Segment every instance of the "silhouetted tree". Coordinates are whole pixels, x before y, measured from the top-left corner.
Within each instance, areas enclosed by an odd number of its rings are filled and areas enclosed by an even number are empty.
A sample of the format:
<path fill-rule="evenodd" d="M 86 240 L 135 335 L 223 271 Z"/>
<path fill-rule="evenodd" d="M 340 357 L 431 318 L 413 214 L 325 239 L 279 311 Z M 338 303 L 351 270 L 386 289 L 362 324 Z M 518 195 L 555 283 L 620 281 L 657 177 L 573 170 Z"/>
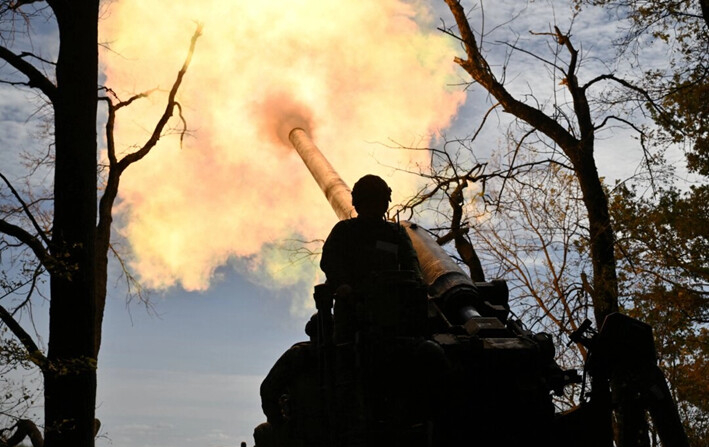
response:
<path fill-rule="evenodd" d="M 170 91 L 164 113 L 156 125 L 149 140 L 136 151 L 118 159 L 115 151 L 112 133 L 116 112 L 145 94 L 121 102 L 108 90 L 109 96 L 98 98 L 98 44 L 99 0 L 64 1 L 59 0 L 0 1 L 0 23 L 12 23 L 19 16 L 30 14 L 38 8 L 49 8 L 56 22 L 59 39 L 58 53 L 54 62 L 47 61 L 29 52 L 17 51 L 0 44 L 0 58 L 16 71 L 16 77 L 4 82 L 31 88 L 40 93 L 51 107 L 53 115 L 53 190 L 50 228 L 35 216 L 37 202 L 25 200 L 21 192 L 3 175 L 3 186 L 17 207 L 0 218 L 0 230 L 5 248 L 22 244 L 37 258 L 37 272 L 46 271 L 49 276 L 49 337 L 47 354 L 43 353 L 30 335 L 15 319 L 14 312 L 0 305 L 0 319 L 26 350 L 28 357 L 42 372 L 44 383 L 44 446 L 94 446 L 95 424 L 96 372 L 106 291 L 106 268 L 112 216 L 112 206 L 117 194 L 120 176 L 128 166 L 144 157 L 154 147 L 177 105 L 175 96 L 189 63 L 200 29 L 193 36 L 187 58 Z M 109 164 L 106 184 L 99 204 L 97 189 L 97 106 L 100 98 L 109 105 L 106 133 Z M 53 77 L 45 75 L 46 66 L 53 68 Z M 3 43 L 14 43 L 12 39 L 3 34 Z"/>
<path fill-rule="evenodd" d="M 626 114 L 613 114 L 613 107 L 591 107 L 601 101 L 589 96 L 592 89 L 605 84 L 624 92 L 626 104 L 644 102 L 653 113 L 664 114 L 663 109 L 651 92 L 624 79 L 612 71 L 595 75 L 584 84 L 581 79 L 581 59 L 570 31 L 564 32 L 555 24 L 550 24 L 550 31 L 532 34 L 552 38 L 551 57 L 546 59 L 533 50 L 521 48 L 514 42 L 506 43 L 511 53 L 518 51 L 531 56 L 552 73 L 559 75 L 557 82 L 564 87 L 571 102 L 566 104 L 551 97 L 549 108 L 547 102 L 534 96 L 534 88 L 527 94 L 516 94 L 506 87 L 509 57 L 503 65 L 495 68 L 490 64 L 467 15 L 459 0 L 445 0 L 455 20 L 456 26 L 441 29 L 459 40 L 465 52 L 465 57 L 458 57 L 454 60 L 467 72 L 475 83 L 483 88 L 500 107 L 525 127 L 518 146 L 523 148 L 522 141 L 530 135 L 539 135 L 542 142 L 560 153 L 560 157 L 571 169 L 578 182 L 588 225 L 588 244 L 593 275 L 588 288 L 592 300 L 596 322 L 600 326 L 608 315 L 619 310 L 618 268 L 615 253 L 615 235 L 609 211 L 609 201 L 597 168 L 595 151 L 597 134 L 611 122 L 620 123 L 639 132 L 642 144 L 646 136 L 638 125 L 629 120 Z M 645 415 L 641 409 L 628 406 L 616 410 L 617 443 L 621 446 L 648 445 Z M 622 393 L 617 381 L 611 378 L 611 386 L 615 394 Z M 647 158 L 647 147 L 642 145 Z"/>
<path fill-rule="evenodd" d="M 631 314 L 640 315 L 656 329 L 658 354 L 679 404 L 691 445 L 706 445 L 709 441 L 709 366 L 706 357 L 709 335 L 706 329 L 709 307 L 709 233 L 709 188 L 706 183 L 709 172 L 709 65 L 709 3 L 705 0 L 577 0 L 579 5 L 601 5 L 628 24 L 616 41 L 616 57 L 632 59 L 631 74 L 650 96 L 657 99 L 657 107 L 646 108 L 655 124 L 650 142 L 661 148 L 671 145 L 683 149 L 693 184 L 688 188 L 680 183 L 675 175 L 639 178 L 616 186 L 611 197 L 611 214 L 616 232 L 622 295 L 627 296 L 625 306 Z M 647 47 L 662 49 L 663 64 L 659 66 L 645 56 Z M 657 169 L 674 173 L 664 159 L 657 158 Z M 610 100 L 623 99 L 615 95 Z"/>
<path fill-rule="evenodd" d="M 591 257 L 593 265 L 593 298 L 596 320 L 600 325 L 608 314 L 618 310 L 618 296 L 616 266 L 613 243 L 613 234 L 608 209 L 608 201 L 599 176 L 594 155 L 597 127 L 591 112 L 586 92 L 591 85 L 612 76 L 593 79 L 589 84 L 581 85 L 578 80 L 579 56 L 571 41 L 570 37 L 557 28 L 550 35 L 558 46 L 568 51 L 568 61 L 565 66 L 556 65 L 563 73 L 562 81 L 573 99 L 574 123 L 570 129 L 540 109 L 514 97 L 497 77 L 482 53 L 462 5 L 456 0 L 445 0 L 456 21 L 460 40 L 466 52 L 466 59 L 456 57 L 455 61 L 482 87 L 488 91 L 506 112 L 529 124 L 535 131 L 543 134 L 554 142 L 566 156 L 578 179 L 589 220 Z"/>

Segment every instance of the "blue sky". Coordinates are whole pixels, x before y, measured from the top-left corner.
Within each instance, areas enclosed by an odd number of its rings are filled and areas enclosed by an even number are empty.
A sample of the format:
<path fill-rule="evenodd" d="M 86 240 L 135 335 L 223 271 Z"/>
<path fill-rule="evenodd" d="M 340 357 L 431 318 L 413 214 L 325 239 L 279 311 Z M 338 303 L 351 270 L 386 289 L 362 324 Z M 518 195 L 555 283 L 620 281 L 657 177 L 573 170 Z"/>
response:
<path fill-rule="evenodd" d="M 305 338 L 303 328 L 309 312 L 296 303 L 308 302 L 309 288 L 301 285 L 290 290 L 267 287 L 262 278 L 258 285 L 241 271 L 228 265 L 219 268 L 208 290 L 201 292 L 186 292 L 178 286 L 148 293 L 152 310 L 148 311 L 138 302 L 126 303 L 126 290 L 121 280 L 110 280 L 99 365 L 99 384 L 97 414 L 103 424 L 98 446 L 169 447 L 227 447 L 246 441 L 251 445 L 253 427 L 263 421 L 258 394 L 260 382 L 276 359 L 292 344 Z M 20 165 L 13 148 L 47 143 L 41 136 L 41 123 L 34 114 L 37 103 L 31 95 L 12 87 L 0 85 L 0 171 L 18 176 Z M 628 177 L 637 167 L 641 158 L 635 141 L 622 132 L 606 132 L 599 142 L 598 155 L 601 174 L 609 179 Z M 605 69 L 595 57 L 609 51 L 607 46 L 614 31 L 600 11 L 584 17 L 588 26 L 576 23 L 574 36 L 587 44 L 582 48 L 589 57 L 586 68 L 591 72 Z M 545 31 L 554 13 L 561 24 L 568 24 L 568 10 L 553 9 L 552 2 L 536 2 L 541 9 L 530 9 L 520 16 L 515 25 L 523 42 L 531 39 L 528 30 Z M 446 134 L 453 137 L 469 135 L 471 118 L 487 108 L 486 95 L 473 90 Z M 519 93 L 546 85 L 548 90 L 555 88 L 544 72 L 524 71 L 536 61 L 521 57 L 511 81 Z M 495 24 L 504 24 L 512 11 L 520 11 L 520 2 L 509 0 L 486 7 L 488 30 Z M 32 45 L 44 54 L 52 54 L 56 45 L 50 25 L 38 25 L 39 34 Z M 499 125 L 490 126 L 491 131 L 480 137 L 480 145 L 492 149 L 500 145 L 506 117 L 498 114 Z M 35 308 L 40 334 L 46 324 L 47 303 L 37 302 Z M 436 2 L 437 13 L 444 14 L 443 2 Z M 308 210 L 303 210 L 303 219 L 308 219 Z M 505 24 L 497 32 L 507 31 Z M 494 47 L 494 33 L 489 40 Z M 504 60 L 500 50 L 498 61 Z M 7 73 L 0 65 L 0 74 Z M 323 198 L 322 207 L 328 206 Z"/>
<path fill-rule="evenodd" d="M 229 274 L 223 280 L 213 285 L 207 293 L 192 293 L 176 290 L 162 295 L 154 294 L 150 299 L 155 311 L 150 315 L 138 305 L 128 313 L 122 296 L 113 296 L 108 305 L 99 372 L 98 417 L 104 421 L 105 433 L 116 445 L 204 445 L 217 446 L 238 445 L 237 441 L 250 439 L 253 428 L 262 421 L 258 388 L 262 379 L 280 354 L 297 341 L 306 339 L 301 319 L 292 317 L 289 300 L 276 297 L 267 290 L 252 285 L 236 274 Z"/>
<path fill-rule="evenodd" d="M 163 293 L 149 292 L 150 312 L 140 303 L 127 304 L 125 291 L 120 283 L 109 290 L 104 323 L 98 373 L 97 417 L 103 422 L 97 445 L 154 446 L 233 446 L 244 440 L 250 443 L 253 428 L 263 420 L 258 391 L 261 381 L 277 358 L 295 342 L 308 339 L 304 332 L 304 316 L 294 316 L 289 299 L 252 284 L 237 274 L 227 274 L 206 292 L 187 292 L 177 289 Z M 37 302 L 34 309 L 36 324 L 41 334 L 46 326 L 47 302 Z"/>

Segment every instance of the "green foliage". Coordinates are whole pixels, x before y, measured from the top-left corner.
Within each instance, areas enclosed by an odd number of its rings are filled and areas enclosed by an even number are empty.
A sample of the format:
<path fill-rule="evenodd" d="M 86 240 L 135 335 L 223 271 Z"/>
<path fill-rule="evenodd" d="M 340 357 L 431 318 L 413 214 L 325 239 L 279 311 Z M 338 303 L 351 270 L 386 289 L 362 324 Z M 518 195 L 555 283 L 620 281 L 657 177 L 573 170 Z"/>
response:
<path fill-rule="evenodd" d="M 661 127 L 660 141 L 667 141 L 675 143 L 688 143 L 687 154 L 687 163 L 689 170 L 704 176 L 709 176 L 709 107 L 706 106 L 709 102 L 709 67 L 698 67 L 695 72 L 691 74 L 689 79 L 683 79 L 676 73 L 672 81 L 666 84 L 666 93 L 661 103 L 663 107 L 662 113 L 653 110 L 652 116 Z"/>
<path fill-rule="evenodd" d="M 611 199 L 611 212 L 617 233 L 617 245 L 620 258 L 626 262 L 625 272 L 650 276 L 648 283 L 654 286 L 665 284 L 689 291 L 704 292 L 709 285 L 709 186 L 703 184 L 683 193 L 674 187 L 660 192 L 655 200 L 638 197 L 635 191 L 624 186 L 618 188 Z M 707 321 L 707 304 L 705 298 L 696 305 L 696 315 L 691 315 L 694 321 Z"/>
<path fill-rule="evenodd" d="M 653 326 L 659 359 L 676 399 L 692 445 L 706 445 L 709 436 L 709 332 L 706 325 L 709 320 L 709 199 L 709 186 L 703 185 L 682 193 L 674 188 L 662 191 L 653 199 L 639 197 L 636 191 L 624 186 L 618 187 L 612 196 L 610 209 L 617 234 L 617 253 L 619 261 L 621 290 L 624 297 L 624 306 L 627 313 Z"/>

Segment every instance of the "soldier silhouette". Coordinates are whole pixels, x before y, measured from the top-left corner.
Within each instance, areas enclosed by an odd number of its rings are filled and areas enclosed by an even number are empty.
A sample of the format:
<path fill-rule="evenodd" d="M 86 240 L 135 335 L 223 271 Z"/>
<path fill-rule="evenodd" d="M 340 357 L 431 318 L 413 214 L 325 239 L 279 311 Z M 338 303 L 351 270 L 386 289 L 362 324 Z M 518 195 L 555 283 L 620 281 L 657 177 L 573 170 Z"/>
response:
<path fill-rule="evenodd" d="M 261 424 L 254 430 L 255 447 L 317 447 L 323 445 L 324 434 L 320 422 L 323 416 L 319 392 L 318 374 L 317 331 L 317 315 L 313 315 L 306 325 L 305 330 L 311 341 L 296 343 L 279 358 L 261 384 L 260 391 L 263 411 L 267 418 L 267 422 Z"/>
<path fill-rule="evenodd" d="M 335 225 L 324 244 L 320 266 L 327 278 L 327 282 L 335 292 L 336 299 L 334 313 L 336 342 L 350 341 L 353 337 L 357 325 L 355 297 L 371 294 L 375 278 L 379 274 L 386 271 L 412 271 L 416 281 L 421 282 L 421 274 L 418 260 L 410 239 L 404 228 L 396 223 L 385 220 L 385 215 L 391 199 L 391 190 L 385 181 L 378 176 L 369 174 L 358 180 L 352 190 L 352 202 L 357 212 L 357 217 L 341 221 Z"/>

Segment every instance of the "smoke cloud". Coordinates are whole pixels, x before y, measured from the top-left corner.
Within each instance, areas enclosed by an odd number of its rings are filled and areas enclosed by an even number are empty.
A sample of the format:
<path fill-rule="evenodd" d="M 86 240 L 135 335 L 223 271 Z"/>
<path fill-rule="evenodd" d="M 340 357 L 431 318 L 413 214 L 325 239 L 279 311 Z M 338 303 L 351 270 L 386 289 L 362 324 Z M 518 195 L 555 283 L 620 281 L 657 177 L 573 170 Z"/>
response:
<path fill-rule="evenodd" d="M 385 145 L 427 144 L 431 135 L 448 126 L 465 96 L 447 85 L 455 81 L 452 41 L 433 29 L 431 13 L 421 5 L 397 0 L 299 0 L 287 1 L 203 0 L 198 2 L 119 0 L 111 3 L 101 24 L 101 36 L 109 49 L 101 54 L 106 83 L 123 99 L 158 86 L 167 91 L 184 59 L 196 20 L 205 26 L 178 97 L 190 132 L 181 147 L 178 139 L 179 121 L 175 120 L 172 135 L 167 134 L 149 156 L 124 173 L 117 210 L 118 230 L 130 243 L 134 268 L 144 284 L 155 289 L 179 285 L 188 290 L 206 290 L 218 267 L 231 263 L 244 272 L 251 272 L 255 281 L 278 287 L 313 281 L 318 272 L 315 264 L 306 262 L 291 268 L 292 257 L 277 249 L 288 239 L 323 239 L 337 219 L 285 136 L 292 127 L 304 127 L 350 186 L 364 173 L 375 173 L 387 179 L 394 190 L 394 201 L 412 193 L 416 178 L 399 173 L 395 168 L 412 168 L 429 163 L 426 152 L 387 149 Z M 118 116 L 116 139 L 119 150 L 127 153 L 145 141 L 164 107 L 165 96 L 156 93 L 124 110 Z"/>

